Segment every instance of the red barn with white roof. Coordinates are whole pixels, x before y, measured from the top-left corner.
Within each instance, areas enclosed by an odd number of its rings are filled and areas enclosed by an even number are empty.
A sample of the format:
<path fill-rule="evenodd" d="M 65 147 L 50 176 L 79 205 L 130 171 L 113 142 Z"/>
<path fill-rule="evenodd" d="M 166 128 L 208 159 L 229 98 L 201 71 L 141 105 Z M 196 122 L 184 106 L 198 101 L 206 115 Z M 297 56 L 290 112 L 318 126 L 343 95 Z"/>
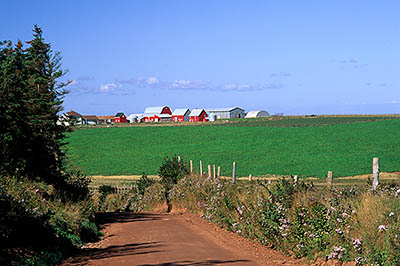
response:
<path fill-rule="evenodd" d="M 189 117 L 189 121 L 192 122 L 206 122 L 208 117 L 208 116 L 204 109 L 193 109 L 190 114 Z"/>
<path fill-rule="evenodd" d="M 167 122 L 171 121 L 171 117 L 172 113 L 171 109 L 167 106 L 160 106 L 156 107 L 148 107 L 145 109 L 144 116 L 144 121 L 147 122 Z"/>
<path fill-rule="evenodd" d="M 189 121 L 190 110 L 187 108 L 185 109 L 176 109 L 172 114 L 172 121 L 175 122 L 180 122 Z"/>

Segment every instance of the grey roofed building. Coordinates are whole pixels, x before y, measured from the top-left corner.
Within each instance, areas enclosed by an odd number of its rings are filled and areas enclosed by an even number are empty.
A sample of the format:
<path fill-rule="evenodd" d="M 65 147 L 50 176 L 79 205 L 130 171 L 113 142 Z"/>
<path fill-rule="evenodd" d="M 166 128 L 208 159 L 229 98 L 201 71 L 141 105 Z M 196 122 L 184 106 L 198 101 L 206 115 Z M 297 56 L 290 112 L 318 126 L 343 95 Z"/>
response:
<path fill-rule="evenodd" d="M 212 108 L 206 109 L 206 112 L 209 113 L 209 114 L 211 118 L 210 120 L 214 118 L 217 119 L 223 119 L 240 118 L 244 118 L 245 116 L 245 110 L 241 108 L 237 107 L 232 107 L 230 108 Z"/>

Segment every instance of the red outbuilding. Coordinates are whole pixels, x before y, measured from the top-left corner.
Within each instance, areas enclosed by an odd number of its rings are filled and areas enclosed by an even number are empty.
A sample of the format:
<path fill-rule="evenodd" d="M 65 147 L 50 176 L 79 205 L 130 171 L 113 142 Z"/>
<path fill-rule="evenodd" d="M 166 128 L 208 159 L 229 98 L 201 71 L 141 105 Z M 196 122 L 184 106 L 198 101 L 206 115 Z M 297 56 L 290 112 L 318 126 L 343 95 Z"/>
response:
<path fill-rule="evenodd" d="M 125 114 L 120 112 L 121 113 L 117 113 L 115 116 L 115 123 L 127 123 L 127 118 Z"/>
<path fill-rule="evenodd" d="M 175 109 L 173 113 L 172 114 L 172 122 L 184 122 L 189 121 L 190 110 L 186 108 L 187 109 Z"/>
<path fill-rule="evenodd" d="M 208 116 L 204 109 L 193 109 L 190 114 L 189 117 L 189 121 L 192 122 L 206 122 L 208 117 Z"/>

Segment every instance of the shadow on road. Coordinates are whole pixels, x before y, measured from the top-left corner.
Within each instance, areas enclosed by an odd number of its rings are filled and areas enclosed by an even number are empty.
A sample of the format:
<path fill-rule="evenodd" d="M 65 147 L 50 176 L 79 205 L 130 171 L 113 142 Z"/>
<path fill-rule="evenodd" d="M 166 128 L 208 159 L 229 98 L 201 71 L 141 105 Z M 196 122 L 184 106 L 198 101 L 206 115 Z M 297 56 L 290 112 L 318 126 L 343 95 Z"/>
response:
<path fill-rule="evenodd" d="M 110 246 L 106 248 L 98 248 L 88 249 L 84 251 L 77 257 L 69 259 L 67 263 L 62 265 L 84 265 L 90 260 L 96 260 L 108 258 L 126 256 L 148 254 L 161 252 L 165 252 L 157 248 L 163 247 L 157 242 L 151 242 L 149 243 L 135 243 L 124 245 L 118 245 Z"/>
<path fill-rule="evenodd" d="M 149 221 L 158 220 L 162 219 L 162 215 L 147 213 L 126 213 L 114 212 L 112 213 L 102 213 L 96 214 L 96 222 L 101 225 L 103 224 L 114 223 L 126 223 L 138 221 Z"/>
<path fill-rule="evenodd" d="M 200 262 L 187 261 L 185 260 L 186 261 L 169 262 L 157 264 L 147 264 L 137 265 L 140 266 L 203 266 L 214 265 L 225 264 L 229 263 L 230 264 L 246 262 L 251 262 L 248 260 L 208 260 Z"/>

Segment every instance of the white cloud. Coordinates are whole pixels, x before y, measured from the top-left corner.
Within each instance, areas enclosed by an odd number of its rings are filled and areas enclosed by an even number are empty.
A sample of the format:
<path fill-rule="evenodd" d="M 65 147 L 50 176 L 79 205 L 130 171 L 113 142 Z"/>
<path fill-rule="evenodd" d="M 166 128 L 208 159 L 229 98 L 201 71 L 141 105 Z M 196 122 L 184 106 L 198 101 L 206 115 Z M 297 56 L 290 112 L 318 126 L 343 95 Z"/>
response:
<path fill-rule="evenodd" d="M 106 83 L 108 84 L 104 84 L 100 86 L 99 90 L 103 92 L 107 92 L 114 91 L 114 90 L 122 87 L 122 85 L 114 83 Z"/>
<path fill-rule="evenodd" d="M 174 80 L 176 81 L 168 82 L 164 82 L 164 88 L 179 89 L 209 89 L 208 82 L 207 82 L 199 80 L 193 80 L 195 81 L 187 80 Z"/>
<path fill-rule="evenodd" d="M 126 84 L 135 85 L 141 88 L 166 89 L 164 90 L 198 90 L 221 91 L 255 91 L 268 90 L 279 89 L 284 87 L 284 85 L 279 83 L 248 84 L 246 83 L 225 83 L 217 85 L 213 85 L 211 82 L 202 80 L 194 80 L 178 79 L 171 81 L 164 81 L 154 76 L 145 77 L 141 76 L 141 77 L 132 78 L 127 80 L 118 81 L 118 84 Z M 279 75 L 284 76 L 291 75 L 285 72 L 280 72 Z M 102 89 L 106 91 L 106 88 Z"/>
<path fill-rule="evenodd" d="M 291 73 L 287 72 L 279 72 L 275 73 L 271 73 L 270 76 L 273 77 L 290 77 L 291 75 Z"/>
<path fill-rule="evenodd" d="M 148 77 L 146 80 L 147 84 L 151 85 L 156 84 L 158 84 L 160 82 L 158 78 L 154 77 Z"/>
<path fill-rule="evenodd" d="M 217 87 L 223 91 L 257 91 L 268 90 L 279 89 L 284 87 L 284 85 L 282 84 L 276 83 L 278 84 L 273 83 L 255 84 L 243 84 L 229 83 L 225 83 L 227 84 L 222 84 Z"/>

